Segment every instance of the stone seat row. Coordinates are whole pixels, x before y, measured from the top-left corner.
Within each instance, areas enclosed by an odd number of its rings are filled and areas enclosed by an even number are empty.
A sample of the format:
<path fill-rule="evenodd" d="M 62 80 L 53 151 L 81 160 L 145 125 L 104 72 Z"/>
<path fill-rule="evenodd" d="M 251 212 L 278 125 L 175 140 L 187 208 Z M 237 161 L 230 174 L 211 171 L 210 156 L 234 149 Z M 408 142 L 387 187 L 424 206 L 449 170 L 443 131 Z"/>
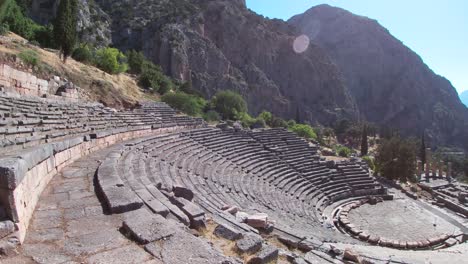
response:
<path fill-rule="evenodd" d="M 157 103 L 155 107 L 145 110 L 118 111 L 99 104 L 94 104 L 79 102 L 61 102 L 50 98 L 22 97 L 0 93 L 0 142 L 1 146 L 0 159 L 0 206 L 6 210 L 9 219 L 16 223 L 20 241 L 24 238 L 29 222 L 40 194 L 52 177 L 73 161 L 92 152 L 108 147 L 122 141 L 151 134 L 172 132 L 206 126 L 202 119 L 176 115 L 174 110 L 165 104 Z M 164 113 L 158 115 L 159 110 Z"/>
<path fill-rule="evenodd" d="M 33 100 L 13 97 L 0 96 L 1 102 L 8 102 L 8 104 L 13 105 L 7 112 L 3 112 L 0 117 L 0 144 L 5 150 L 8 148 L 15 150 L 58 140 L 65 138 L 99 131 L 140 126 L 168 127 L 175 126 L 184 126 L 201 125 L 202 119 L 195 119 L 185 116 L 175 116 L 175 111 L 163 103 L 156 103 L 157 107 L 153 107 L 150 111 L 145 110 L 140 112 L 136 111 L 116 111 L 97 104 L 83 104 L 69 103 L 65 104 L 51 103 L 50 100 L 40 99 Z M 22 105 L 23 101 L 29 104 L 41 105 L 41 111 L 33 110 L 29 111 L 18 111 L 18 105 Z M 63 105 L 64 108 L 71 109 L 82 109 L 78 111 L 60 111 L 57 105 Z M 158 111 L 171 114 L 171 116 L 165 114 L 157 115 Z M 6 103 L 0 106 L 5 107 Z"/>

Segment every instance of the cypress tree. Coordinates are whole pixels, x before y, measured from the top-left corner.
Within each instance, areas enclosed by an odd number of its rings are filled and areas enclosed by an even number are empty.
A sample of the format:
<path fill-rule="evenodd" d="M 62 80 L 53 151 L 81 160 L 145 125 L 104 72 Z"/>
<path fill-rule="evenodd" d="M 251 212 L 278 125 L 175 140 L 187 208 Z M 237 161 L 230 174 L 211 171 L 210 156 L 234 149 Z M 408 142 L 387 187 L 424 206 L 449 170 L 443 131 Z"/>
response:
<path fill-rule="evenodd" d="M 298 106 L 296 109 L 296 115 L 295 119 L 296 123 L 299 123 L 297 124 L 301 123 L 300 112 Z"/>
<path fill-rule="evenodd" d="M 364 124 L 362 133 L 361 148 L 361 156 L 365 156 L 368 155 L 368 138 L 367 125 L 365 125 Z"/>
<path fill-rule="evenodd" d="M 70 56 L 72 52 L 76 42 L 76 38 L 77 34 L 76 30 L 77 26 L 77 0 L 61 0 L 58 7 L 57 14 L 55 19 L 54 28 L 54 37 L 57 45 L 60 49 L 60 53 L 63 59 L 64 64 L 68 56 Z"/>
<path fill-rule="evenodd" d="M 421 139 L 420 157 L 422 163 L 423 169 L 426 162 L 426 149 L 425 138 L 425 134 L 423 131 Z"/>

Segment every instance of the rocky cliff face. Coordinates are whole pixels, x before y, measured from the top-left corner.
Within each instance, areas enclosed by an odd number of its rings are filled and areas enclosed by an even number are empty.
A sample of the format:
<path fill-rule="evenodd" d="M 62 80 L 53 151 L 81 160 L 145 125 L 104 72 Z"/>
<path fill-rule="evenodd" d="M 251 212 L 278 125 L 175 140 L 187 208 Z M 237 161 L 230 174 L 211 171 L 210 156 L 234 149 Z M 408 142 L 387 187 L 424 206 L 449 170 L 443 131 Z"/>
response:
<path fill-rule="evenodd" d="M 111 43 L 110 18 L 106 13 L 102 11 L 100 7 L 92 0 L 78 0 L 78 20 L 77 31 L 82 42 L 89 43 L 99 46 L 106 46 Z M 32 0 L 31 3 L 29 12 L 32 19 L 39 23 L 44 24 L 52 23 L 53 18 L 54 18 L 59 4 L 59 0 Z"/>
<path fill-rule="evenodd" d="M 146 56 L 162 66 L 167 74 L 182 81 L 187 81 L 209 98 L 219 90 L 230 89 L 240 92 L 247 100 L 252 115 L 266 109 L 286 119 L 297 117 L 311 123 L 319 122 L 326 125 L 339 118 L 362 119 L 372 122 L 398 127 L 407 135 L 420 135 L 423 130 L 433 139 L 433 143 L 463 146 L 468 150 L 468 109 L 463 106 L 454 89 L 447 80 L 433 73 L 416 54 L 406 47 L 375 21 L 354 15 L 346 11 L 328 6 L 319 6 L 291 19 L 288 23 L 278 20 L 269 20 L 248 10 L 243 0 L 79 0 L 84 9 L 80 13 L 80 25 L 89 25 L 91 29 L 82 31 L 81 38 L 92 42 L 102 39 L 123 50 L 134 49 L 143 51 Z M 58 0 L 35 0 L 48 3 L 45 8 L 31 11 L 38 17 Z M 304 33 L 311 39 L 310 45 L 306 40 L 297 37 Z"/>
<path fill-rule="evenodd" d="M 112 44 L 123 50 L 134 49 L 143 51 L 145 55 L 163 67 L 167 74 L 182 81 L 190 81 L 194 87 L 208 97 L 214 94 L 219 90 L 230 89 L 238 91 L 247 99 L 251 113 L 256 114 L 263 110 L 268 110 L 285 118 L 295 118 L 298 112 L 303 121 L 329 123 L 340 117 L 357 118 L 356 107 L 345 86 L 341 75 L 323 50 L 316 45 L 312 45 L 303 53 L 293 52 L 293 41 L 299 35 L 295 29 L 283 21 L 266 19 L 248 10 L 244 0 L 143 0 L 139 1 L 125 0 L 94 0 L 95 6 L 90 5 L 91 1 L 81 0 L 90 10 L 95 9 L 106 14 L 101 16 L 105 22 L 109 22 Z M 82 25 L 92 21 L 94 16 L 82 16 Z"/>
<path fill-rule="evenodd" d="M 425 129 L 434 144 L 451 144 L 468 148 L 468 109 L 462 105 L 455 90 L 448 80 L 436 74 L 426 66 L 419 56 L 394 37 L 383 27 L 379 25 L 377 21 L 355 15 L 347 11 L 325 5 L 313 8 L 301 15 L 296 16 L 290 19 L 289 23 L 308 35 L 312 42 L 316 43 L 326 51 L 344 74 L 346 84 L 357 103 L 363 119 L 380 124 L 385 124 L 399 128 L 407 135 L 418 135 Z"/>

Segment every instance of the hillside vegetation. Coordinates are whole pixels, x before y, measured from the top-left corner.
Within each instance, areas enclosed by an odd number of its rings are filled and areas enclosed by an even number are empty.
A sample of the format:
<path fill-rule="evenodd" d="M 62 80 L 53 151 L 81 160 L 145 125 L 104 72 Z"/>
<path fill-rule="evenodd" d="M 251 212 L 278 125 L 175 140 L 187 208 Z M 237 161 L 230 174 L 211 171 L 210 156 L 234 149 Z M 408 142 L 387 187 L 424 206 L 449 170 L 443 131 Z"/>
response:
<path fill-rule="evenodd" d="M 71 81 L 82 88 L 83 95 L 82 99 L 101 102 L 106 105 L 118 108 L 126 107 L 130 107 L 139 101 L 147 99 L 157 99 L 156 95 L 145 94 L 132 76 L 125 74 L 111 75 L 93 66 L 84 64 L 76 61 L 70 58 L 65 65 L 59 58 L 57 50 L 43 49 L 36 46 L 29 44 L 27 40 L 11 32 L 5 36 L 0 37 L 0 63 L 4 63 L 26 70 L 31 70 L 40 77 L 47 78 L 56 75 L 68 78 Z M 20 59 L 18 55 L 37 54 L 37 65 L 29 65 Z"/>

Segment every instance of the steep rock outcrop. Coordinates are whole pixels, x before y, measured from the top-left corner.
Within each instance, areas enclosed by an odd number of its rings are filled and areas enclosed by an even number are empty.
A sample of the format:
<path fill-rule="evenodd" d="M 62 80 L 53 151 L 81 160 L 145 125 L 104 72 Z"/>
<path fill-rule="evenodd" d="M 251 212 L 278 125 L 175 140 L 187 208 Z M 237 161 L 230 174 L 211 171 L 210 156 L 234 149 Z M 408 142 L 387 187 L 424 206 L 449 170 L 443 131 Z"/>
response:
<path fill-rule="evenodd" d="M 91 43 L 97 46 L 108 46 L 111 42 L 111 33 L 110 28 L 111 20 L 109 16 L 104 12 L 100 8 L 93 0 L 78 0 L 78 20 L 77 29 L 81 42 Z M 56 14 L 59 2 L 59 0 L 33 0 L 30 4 L 29 11 L 31 18 L 37 22 L 43 24 L 51 23 Z"/>
<path fill-rule="evenodd" d="M 424 129 L 432 140 L 432 144 L 463 146 L 468 149 L 468 109 L 462 105 L 455 90 L 448 80 L 435 74 L 421 59 L 418 55 L 408 48 L 374 20 L 355 15 L 345 10 L 324 5 L 312 8 L 303 14 L 291 18 L 288 22 L 309 36 L 312 42 L 316 43 L 329 53 L 333 60 L 344 74 L 346 83 L 358 105 L 362 118 L 375 123 L 388 125 L 399 128 L 407 135 L 419 135 Z"/>
<path fill-rule="evenodd" d="M 167 1 L 148 0 L 138 1 L 123 1 L 99 0 L 95 2 L 112 18 L 112 40 L 114 45 L 124 50 L 131 49 L 141 50 L 156 63 L 161 64 L 166 73 L 183 81 L 190 81 L 194 87 L 208 97 L 214 95 L 218 90 L 231 89 L 238 91 L 247 99 L 251 113 L 256 114 L 263 110 L 268 110 L 285 118 L 295 118 L 298 111 L 301 119 L 312 123 L 316 122 L 329 123 L 343 116 L 353 119 L 357 117 L 355 104 L 349 94 L 337 69 L 320 47 L 312 45 L 302 54 L 295 53 L 292 47 L 294 39 L 298 36 L 298 32 L 286 23 L 278 20 L 269 20 L 257 15 L 246 8 L 244 0 L 223 0 L 217 1 L 205 0 L 187 1 L 183 0 Z"/>

